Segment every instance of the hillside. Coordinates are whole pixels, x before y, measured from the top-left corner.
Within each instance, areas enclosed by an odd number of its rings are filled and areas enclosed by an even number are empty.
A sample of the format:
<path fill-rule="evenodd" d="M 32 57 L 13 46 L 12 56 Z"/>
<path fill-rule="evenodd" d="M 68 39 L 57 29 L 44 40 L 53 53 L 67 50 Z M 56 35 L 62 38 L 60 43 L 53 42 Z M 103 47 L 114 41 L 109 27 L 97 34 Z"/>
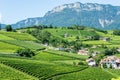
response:
<path fill-rule="evenodd" d="M 113 6 L 108 4 L 104 5 L 106 4 L 89 3 L 87 3 L 83 4 L 79 2 L 75 2 L 77 3 L 66 4 L 58 6 L 49 11 L 42 17 L 30 18 L 20 21 L 14 24 L 11 25 L 15 28 L 25 27 L 28 26 L 39 25 L 43 24 L 44 25 L 51 25 L 60 27 L 63 26 L 70 26 L 75 24 L 80 25 L 88 26 L 101 29 L 120 29 L 120 20 L 119 22 L 120 14 L 120 6 Z"/>
<path fill-rule="evenodd" d="M 105 54 L 104 51 L 108 49 L 112 49 L 115 47 L 120 47 L 120 42 L 119 44 L 120 36 L 112 34 L 114 30 L 104 31 L 92 28 L 80 26 L 74 26 L 71 28 L 48 28 L 50 27 L 39 29 L 40 28 L 35 28 L 17 29 L 16 32 L 12 32 L 0 31 L 0 79 L 2 80 L 6 79 L 11 80 L 15 79 L 24 80 L 74 80 L 78 80 L 76 79 L 85 80 L 109 80 L 116 79 L 120 77 L 119 74 L 120 70 L 110 69 L 101 69 L 99 66 L 93 67 L 87 65 L 86 60 L 91 55 L 81 55 L 77 54 L 80 49 L 85 49 L 92 52 L 93 51 L 98 51 L 102 53 L 100 54 Z M 16 50 L 21 49 L 26 49 L 28 48 L 35 53 L 35 55 L 30 57 L 22 56 L 20 56 L 17 52 L 16 54 Z M 105 41 L 100 38 L 104 38 L 106 37 L 110 37 L 110 41 Z M 118 56 L 120 54 L 116 53 L 111 55 L 117 55 Z M 95 58 L 99 59 L 98 55 L 97 54 Z M 94 49 L 93 46 L 97 46 Z"/>

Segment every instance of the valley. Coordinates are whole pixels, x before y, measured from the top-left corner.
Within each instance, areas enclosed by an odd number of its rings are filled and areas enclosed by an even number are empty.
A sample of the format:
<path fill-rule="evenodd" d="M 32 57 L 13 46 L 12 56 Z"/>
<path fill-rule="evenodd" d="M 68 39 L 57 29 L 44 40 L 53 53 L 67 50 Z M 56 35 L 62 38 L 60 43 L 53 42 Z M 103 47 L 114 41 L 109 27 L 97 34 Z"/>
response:
<path fill-rule="evenodd" d="M 0 30 L 0 79 L 2 80 L 6 79 L 11 80 L 97 80 L 119 80 L 120 76 L 120 71 L 119 69 L 109 68 L 101 68 L 99 62 L 107 56 L 113 56 L 120 57 L 120 53 L 119 50 L 120 46 L 119 39 L 120 41 L 120 36 L 118 35 L 113 34 L 114 30 L 101 30 L 82 26 L 74 25 L 76 26 L 68 27 L 64 27 L 60 28 L 56 27 L 51 27 L 47 26 L 47 27 L 42 26 L 24 28 L 20 29 L 16 29 L 14 32 L 10 31 Z M 23 50 L 30 49 L 30 51 L 34 52 L 34 55 L 32 55 L 28 56 L 27 52 L 23 51 L 23 55 L 17 52 L 21 52 L 18 50 Z M 86 61 L 86 60 L 92 58 L 96 61 L 96 65 L 94 66 L 89 65 Z"/>

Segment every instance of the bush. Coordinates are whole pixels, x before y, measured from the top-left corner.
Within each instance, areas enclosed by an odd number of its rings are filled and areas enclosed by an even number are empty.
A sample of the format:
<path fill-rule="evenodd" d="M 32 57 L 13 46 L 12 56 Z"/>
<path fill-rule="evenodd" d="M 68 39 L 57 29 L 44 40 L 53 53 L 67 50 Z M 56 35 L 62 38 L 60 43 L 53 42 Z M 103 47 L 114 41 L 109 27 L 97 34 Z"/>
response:
<path fill-rule="evenodd" d="M 82 62 L 78 62 L 78 65 L 86 65 Z"/>
<path fill-rule="evenodd" d="M 11 25 L 6 25 L 6 31 L 12 31 L 13 30 Z"/>
<path fill-rule="evenodd" d="M 104 62 L 103 67 L 103 68 L 107 68 L 107 66 Z"/>
<path fill-rule="evenodd" d="M 114 29 L 113 34 L 116 35 L 120 36 L 120 30 L 115 30 Z"/>
<path fill-rule="evenodd" d="M 29 49 L 19 49 L 15 52 L 20 56 L 25 57 L 31 57 L 35 55 L 35 53 Z"/>

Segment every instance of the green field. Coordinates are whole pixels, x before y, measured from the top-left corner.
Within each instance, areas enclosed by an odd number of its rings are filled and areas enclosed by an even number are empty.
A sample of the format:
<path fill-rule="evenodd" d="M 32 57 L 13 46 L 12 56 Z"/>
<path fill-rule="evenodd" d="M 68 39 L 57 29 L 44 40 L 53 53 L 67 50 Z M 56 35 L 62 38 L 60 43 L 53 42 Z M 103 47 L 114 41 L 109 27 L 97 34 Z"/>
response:
<path fill-rule="evenodd" d="M 96 32 L 88 30 L 77 30 L 63 29 L 46 29 L 43 31 L 48 31 L 49 32 L 54 36 L 65 39 L 66 40 L 71 41 L 76 40 L 76 36 L 79 36 L 82 40 L 86 38 L 85 37 L 94 35 L 98 34 Z M 62 37 L 65 35 L 63 34 L 67 34 L 69 36 L 66 38 Z"/>
<path fill-rule="evenodd" d="M 38 80 L 38 79 L 34 77 L 20 71 L 13 68 L 12 68 L 0 63 L 0 80 Z"/>
<path fill-rule="evenodd" d="M 113 78 L 114 78 L 116 77 L 107 72 L 101 69 L 97 68 L 88 68 L 79 72 L 68 74 L 63 75 L 59 76 L 53 78 L 53 80 L 109 80 Z"/>
<path fill-rule="evenodd" d="M 60 63 L 56 64 L 51 62 L 52 63 L 44 61 L 30 60 L 23 59 L 11 58 L 7 58 L 7 59 L 2 57 L 1 56 L 0 61 L 2 61 L 2 63 L 12 67 L 20 70 L 29 74 L 29 75 L 33 75 L 41 79 L 48 78 L 52 77 L 53 76 L 65 73 L 71 72 L 78 71 L 87 67 L 83 66 L 73 66 L 65 64 Z"/>
<path fill-rule="evenodd" d="M 61 56 L 53 54 L 46 52 L 40 52 L 40 53 L 33 57 L 35 59 L 48 61 L 52 61 L 65 60 L 70 60 L 73 59 L 68 57 L 62 56 Z"/>
<path fill-rule="evenodd" d="M 33 41 L 37 39 L 32 36 L 26 33 L 22 33 L 10 32 L 0 32 L 0 34 L 13 38 L 18 40 L 27 41 Z"/>
<path fill-rule="evenodd" d="M 20 48 L 21 48 L 21 47 L 7 43 L 3 42 L 0 42 L 0 46 L 1 44 L 0 48 L 0 52 L 13 52 Z"/>
<path fill-rule="evenodd" d="M 120 70 L 108 69 L 102 69 L 99 67 L 89 67 L 86 62 L 86 58 L 87 60 L 89 56 L 83 55 L 78 55 L 77 52 L 68 52 L 55 50 L 55 48 L 58 48 L 60 45 L 56 47 L 54 46 L 50 45 L 46 46 L 45 45 L 41 43 L 37 43 L 39 39 L 37 37 L 37 39 L 31 35 L 26 33 L 22 33 L 18 32 L 21 31 L 19 30 L 16 32 L 12 32 L 0 31 L 0 80 L 108 80 L 120 78 Z M 60 40 L 65 40 L 69 42 L 73 41 L 77 42 L 76 39 L 77 35 L 79 38 L 78 43 L 81 42 L 82 42 L 83 46 L 88 46 L 86 47 L 81 47 L 81 49 L 83 48 L 87 48 L 88 50 L 95 51 L 99 51 L 103 53 L 105 50 L 105 48 L 101 46 L 105 45 L 110 49 L 113 47 L 120 47 L 120 36 L 111 35 L 113 31 L 108 31 L 108 33 L 106 34 L 93 29 L 87 28 L 86 28 L 83 30 L 75 30 L 63 28 L 55 28 L 51 29 L 49 28 L 47 29 L 41 29 L 42 32 L 47 31 L 51 33 L 52 37 L 55 37 L 57 40 L 62 39 Z M 15 53 L 18 48 L 28 48 L 34 52 L 35 52 L 35 56 L 29 57 L 21 57 Z M 87 39 L 87 37 L 95 35 L 98 35 L 99 33 L 100 37 L 109 37 L 111 38 L 110 42 L 101 40 L 91 40 Z M 70 45 L 69 44 L 68 48 L 74 49 L 74 47 Z M 120 57 L 120 54 L 116 54 L 114 55 Z M 69 36 L 65 37 L 64 38 L 64 34 L 66 34 Z M 92 48 L 92 46 L 97 46 L 96 48 Z M 36 29 L 32 28 L 31 31 Z M 76 45 L 79 47 L 80 47 L 80 45 Z M 80 63 L 82 64 L 77 64 Z"/>
<path fill-rule="evenodd" d="M 72 59 L 85 60 L 89 57 L 85 55 L 80 55 L 73 53 L 69 53 L 60 51 L 54 50 L 49 50 L 46 52 L 52 53 L 50 54 L 55 54 L 61 56 L 72 58 Z"/>

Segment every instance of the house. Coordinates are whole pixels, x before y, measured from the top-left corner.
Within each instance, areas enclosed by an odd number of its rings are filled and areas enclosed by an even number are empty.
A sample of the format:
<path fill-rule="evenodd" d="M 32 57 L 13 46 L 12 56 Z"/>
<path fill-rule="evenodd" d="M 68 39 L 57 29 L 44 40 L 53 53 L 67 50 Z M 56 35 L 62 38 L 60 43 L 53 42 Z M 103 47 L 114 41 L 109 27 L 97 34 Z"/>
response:
<path fill-rule="evenodd" d="M 80 55 L 88 55 L 89 52 L 85 49 L 81 49 L 83 50 L 79 50 L 78 53 Z"/>
<path fill-rule="evenodd" d="M 59 51 L 62 51 L 66 49 L 61 47 L 60 46 Z"/>
<path fill-rule="evenodd" d="M 97 54 L 101 54 L 100 53 L 99 51 L 93 51 L 92 55 L 93 57 L 97 55 Z"/>
<path fill-rule="evenodd" d="M 120 58 L 118 58 L 114 56 L 107 56 L 106 58 L 101 60 L 100 63 L 101 67 L 104 68 L 104 67 L 107 68 L 120 69 Z"/>
<path fill-rule="evenodd" d="M 68 36 L 68 34 L 66 32 L 64 35 L 64 38 L 67 38 Z"/>
<path fill-rule="evenodd" d="M 97 46 L 95 45 L 93 45 L 92 48 L 97 48 Z"/>
<path fill-rule="evenodd" d="M 89 39 L 87 40 L 94 38 L 91 36 L 87 36 L 86 39 Z"/>
<path fill-rule="evenodd" d="M 96 61 L 92 58 L 90 58 L 85 61 L 87 62 L 89 66 L 96 66 Z"/>
<path fill-rule="evenodd" d="M 106 41 L 110 42 L 110 38 L 108 37 L 103 37 L 99 39 L 105 41 Z"/>
<path fill-rule="evenodd" d="M 117 51 L 120 52 L 120 48 L 118 48 Z"/>

